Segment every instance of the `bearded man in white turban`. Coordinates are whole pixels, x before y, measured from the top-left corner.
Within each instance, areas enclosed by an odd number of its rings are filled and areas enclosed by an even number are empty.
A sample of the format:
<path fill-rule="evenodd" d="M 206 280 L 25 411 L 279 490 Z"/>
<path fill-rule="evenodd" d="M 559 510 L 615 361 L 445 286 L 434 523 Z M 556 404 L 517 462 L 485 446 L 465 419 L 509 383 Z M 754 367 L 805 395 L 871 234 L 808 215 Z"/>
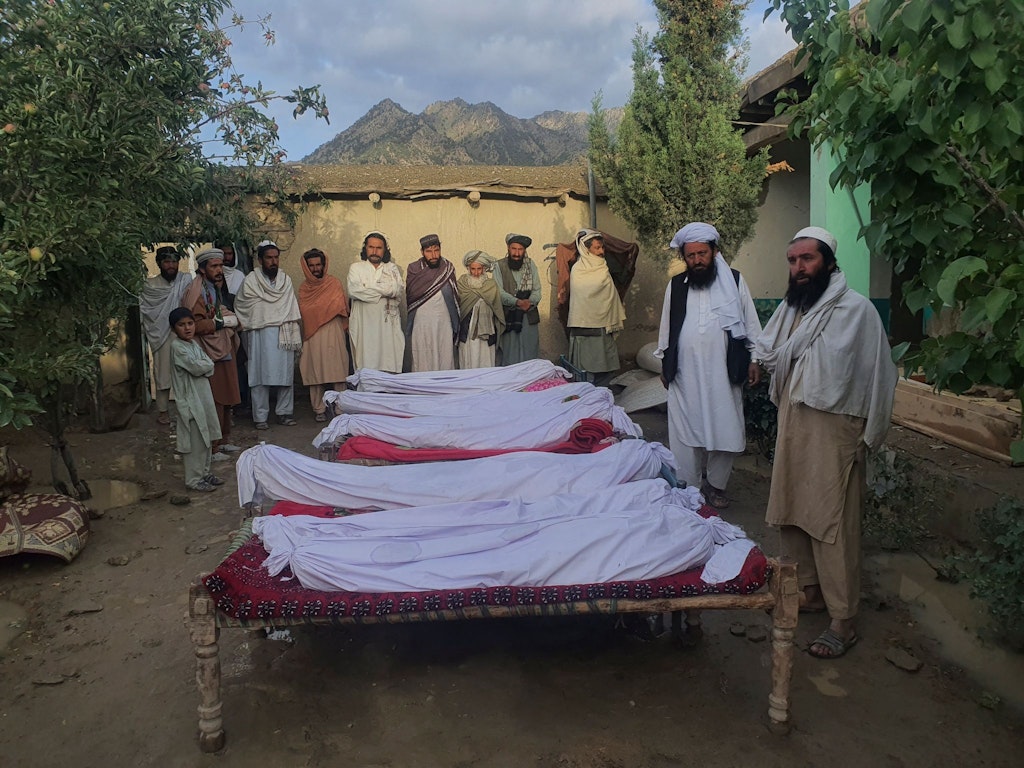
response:
<path fill-rule="evenodd" d="M 677 254 L 670 268 L 670 280 L 665 292 L 656 356 L 662 358 L 662 381 L 668 389 L 668 421 L 670 446 L 678 465 L 678 480 L 701 489 L 707 502 L 720 510 L 729 506 L 726 490 L 735 456 L 743 452 L 746 444 L 741 382 L 735 383 L 728 377 L 727 352 L 730 336 L 751 350 L 761 330 L 753 300 L 744 278 L 737 271 L 731 270 L 719 250 L 719 232 L 710 224 L 694 222 L 679 230 L 669 245 Z M 760 368 L 752 361 L 743 373 L 751 387 L 760 382 Z"/>
<path fill-rule="evenodd" d="M 879 448 L 888 430 L 898 374 L 880 316 L 869 300 L 850 289 L 836 262 L 836 237 L 820 227 L 808 227 L 795 234 L 786 252 L 790 278 L 787 293 L 758 340 L 754 353 L 771 374 L 770 397 L 778 407 L 778 432 L 766 521 L 781 526 L 782 552 L 798 562 L 798 582 L 806 597 L 802 610 L 829 612 L 830 624 L 807 649 L 810 656 L 832 660 L 845 654 L 858 640 L 856 621 L 860 596 L 861 550 L 860 543 L 865 475 L 865 450 Z"/>
<path fill-rule="evenodd" d="M 621 367 L 614 337 L 622 330 L 626 314 L 605 259 L 604 238 L 600 231 L 585 229 L 577 233 L 576 242 L 578 258 L 571 268 L 569 278 L 569 308 L 568 313 L 569 361 L 572 365 L 593 375 L 595 383 L 602 383 Z"/>
<path fill-rule="evenodd" d="M 460 318 L 458 341 L 459 364 L 461 369 L 494 367 L 496 358 L 497 341 L 505 328 L 505 316 L 500 289 L 491 274 L 495 260 L 486 253 L 479 250 L 471 250 L 464 255 L 463 262 L 469 273 L 460 276 L 457 281 Z"/>

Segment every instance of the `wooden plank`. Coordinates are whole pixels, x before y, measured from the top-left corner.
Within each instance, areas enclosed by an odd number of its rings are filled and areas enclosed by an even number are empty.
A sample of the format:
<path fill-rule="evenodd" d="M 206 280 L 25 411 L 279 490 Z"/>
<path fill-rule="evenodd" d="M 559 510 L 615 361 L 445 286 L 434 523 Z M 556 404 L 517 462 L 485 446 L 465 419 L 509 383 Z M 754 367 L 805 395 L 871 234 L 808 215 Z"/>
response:
<path fill-rule="evenodd" d="M 893 416 L 894 422 L 972 453 L 1004 463 L 1013 464 L 1009 453 L 1010 443 L 1021 437 L 1021 416 L 1010 405 L 993 401 L 964 397 L 942 392 L 935 392 L 929 385 L 911 380 L 901 379 L 896 388 Z"/>

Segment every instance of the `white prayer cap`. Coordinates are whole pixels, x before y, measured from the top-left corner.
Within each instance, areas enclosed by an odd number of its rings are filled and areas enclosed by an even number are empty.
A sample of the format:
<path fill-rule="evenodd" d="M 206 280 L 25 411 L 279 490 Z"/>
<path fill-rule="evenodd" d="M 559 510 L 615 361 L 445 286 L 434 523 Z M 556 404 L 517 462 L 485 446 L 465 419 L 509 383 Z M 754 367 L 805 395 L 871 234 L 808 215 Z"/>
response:
<path fill-rule="evenodd" d="M 470 250 L 463 256 L 463 263 L 467 268 L 474 262 L 480 263 L 484 266 L 486 270 L 491 270 L 495 260 L 488 254 L 480 250 Z"/>
<path fill-rule="evenodd" d="M 669 247 L 674 250 L 680 249 L 684 244 L 697 242 L 704 243 L 717 242 L 720 240 L 720 236 L 716 228 L 709 224 L 701 222 L 694 222 L 688 224 L 679 230 L 673 237 Z"/>
<path fill-rule="evenodd" d="M 272 248 L 280 252 L 279 246 L 271 240 L 267 239 L 260 242 L 257 246 L 257 256 L 261 258 L 264 253 L 269 249 Z"/>
<path fill-rule="evenodd" d="M 790 243 L 806 238 L 810 238 L 815 239 L 825 244 L 831 249 L 833 256 L 835 256 L 837 249 L 837 241 L 834 235 L 824 228 L 814 226 L 810 226 L 802 229 L 791 239 Z"/>
<path fill-rule="evenodd" d="M 375 237 L 381 239 L 387 246 L 388 242 L 388 239 L 386 235 L 379 230 L 371 230 L 363 235 L 362 241 L 364 245 L 370 237 Z"/>

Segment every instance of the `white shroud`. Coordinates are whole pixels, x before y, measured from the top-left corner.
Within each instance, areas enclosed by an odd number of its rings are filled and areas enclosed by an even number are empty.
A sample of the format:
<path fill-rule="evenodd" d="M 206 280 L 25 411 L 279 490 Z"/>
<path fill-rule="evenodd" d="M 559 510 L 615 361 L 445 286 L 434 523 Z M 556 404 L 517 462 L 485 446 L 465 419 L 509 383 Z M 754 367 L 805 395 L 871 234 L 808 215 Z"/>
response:
<path fill-rule="evenodd" d="M 569 379 L 571 374 L 547 360 L 528 360 L 514 365 L 464 370 L 450 370 L 394 374 L 368 369 L 360 369 L 348 378 L 347 382 L 361 391 L 415 394 L 445 394 L 472 393 L 503 390 L 508 391 L 521 390 L 530 385 L 545 380 L 559 378 Z"/>
<path fill-rule="evenodd" d="M 253 529 L 270 553 L 264 565 L 273 576 L 288 566 L 304 587 L 312 589 L 381 592 L 473 588 L 506 585 L 527 586 L 584 584 L 657 578 L 697 567 L 709 561 L 717 546 L 744 537 L 742 530 L 717 518 L 704 519 L 694 511 L 701 500 L 696 490 L 671 488 L 664 480 L 644 480 L 607 489 L 591 495 L 561 494 L 531 503 L 518 500 L 481 501 L 375 512 L 341 518 L 271 515 L 254 519 Z"/>
<path fill-rule="evenodd" d="M 561 385 L 533 392 L 503 391 L 427 396 L 392 393 L 363 392 L 350 390 L 340 391 L 329 391 L 324 394 L 324 402 L 337 408 L 339 412 L 347 414 L 374 414 L 406 417 L 463 415 L 473 411 L 490 413 L 495 418 L 514 418 L 517 413 L 548 404 L 557 403 L 595 391 L 594 385 L 588 382 L 580 382 Z"/>
<path fill-rule="evenodd" d="M 462 415 L 426 416 L 407 418 L 369 414 L 342 415 L 334 418 L 312 442 L 315 447 L 334 442 L 347 435 L 372 437 L 397 445 L 420 448 L 480 449 L 499 448 L 511 450 L 530 450 L 566 441 L 573 426 L 581 419 L 594 418 L 609 422 L 615 431 L 642 438 L 642 431 L 615 402 L 609 389 L 595 388 L 578 399 L 525 408 L 513 413 L 483 411 L 467 412 Z"/>
<path fill-rule="evenodd" d="M 520 498 L 531 501 L 559 493 L 593 491 L 636 480 L 658 478 L 664 464 L 673 465 L 672 454 L 662 444 L 628 439 L 592 454 L 565 455 L 525 451 L 471 460 L 371 467 L 321 461 L 274 445 L 260 445 L 242 452 L 236 466 L 240 506 L 253 501 L 259 489 L 268 498 L 317 506 L 321 505 L 356 510 L 379 510 L 476 500 Z"/>

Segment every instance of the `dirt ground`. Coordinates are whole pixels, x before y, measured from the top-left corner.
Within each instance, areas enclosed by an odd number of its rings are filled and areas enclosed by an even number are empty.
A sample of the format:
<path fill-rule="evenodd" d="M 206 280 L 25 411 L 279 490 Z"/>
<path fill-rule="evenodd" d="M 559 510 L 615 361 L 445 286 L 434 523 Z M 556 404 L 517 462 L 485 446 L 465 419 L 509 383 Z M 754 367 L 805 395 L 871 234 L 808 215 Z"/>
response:
<path fill-rule="evenodd" d="M 110 480 L 140 484 L 144 492 L 170 491 L 161 497 L 110 508 L 92 523 L 92 540 L 73 564 L 27 555 L 0 559 L 0 767 L 68 766 L 400 766 L 536 766 L 540 768 L 715 766 L 1020 766 L 1024 747 L 1024 709 L 1011 692 L 1024 690 L 1019 658 L 997 669 L 995 649 L 981 649 L 978 674 L 951 659 L 949 644 L 918 619 L 917 608 L 868 565 L 860 642 L 847 657 L 828 663 L 797 654 L 792 690 L 793 733 L 781 738 L 768 732 L 769 645 L 733 633 L 770 626 L 762 612 L 706 612 L 704 642 L 696 649 L 681 649 L 666 635 L 648 642 L 618 628 L 613 617 L 292 630 L 292 642 L 276 641 L 239 629 L 221 633 L 226 748 L 218 755 L 202 755 L 197 748 L 193 652 L 183 627 L 188 581 L 217 565 L 240 518 L 232 463 L 221 467 L 228 485 L 213 494 L 193 494 L 190 506 L 171 506 L 169 496 L 182 490 L 182 470 L 168 432 L 147 415 L 137 415 L 125 431 L 97 435 L 77 431 L 70 436 L 84 476 L 105 496 L 126 490 Z M 735 501 L 725 518 L 742 525 L 770 554 L 778 551 L 778 537 L 761 523 L 769 485 L 765 467 L 752 457 L 740 463 L 730 487 Z M 0 433 L 16 458 L 34 469 L 36 490 L 48 489 L 49 451 L 39 433 Z M 259 437 L 309 454 L 316 428 L 307 404 L 295 428 L 274 426 Z M 903 649 L 924 664 L 915 674 L 896 667 L 885 658 L 892 649 Z M 821 616 L 805 616 L 796 634 L 802 649 L 824 625 Z M 652 410 L 639 416 L 650 438 L 664 438 L 664 415 Z M 258 433 L 242 421 L 232 438 L 244 447 L 255 444 Z"/>

